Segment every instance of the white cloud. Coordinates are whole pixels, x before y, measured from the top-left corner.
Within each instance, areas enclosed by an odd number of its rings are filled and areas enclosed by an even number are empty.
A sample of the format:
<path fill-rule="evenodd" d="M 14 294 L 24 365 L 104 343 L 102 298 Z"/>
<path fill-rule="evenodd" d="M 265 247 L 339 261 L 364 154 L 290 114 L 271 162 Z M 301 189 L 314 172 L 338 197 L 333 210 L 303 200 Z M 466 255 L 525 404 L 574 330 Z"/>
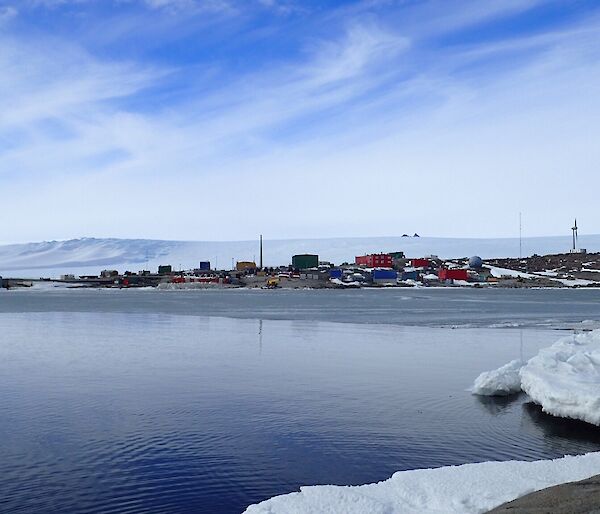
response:
<path fill-rule="evenodd" d="M 29 6 L 36 7 L 56 8 L 61 6 L 72 5 L 77 5 L 96 4 L 112 2 L 114 4 L 137 4 L 145 6 L 151 9 L 168 10 L 175 12 L 181 11 L 224 12 L 231 12 L 233 9 L 232 2 L 228 0 L 105 0 L 24 0 Z"/>
<path fill-rule="evenodd" d="M 393 29 L 373 21 L 352 19 L 346 33 L 312 42 L 300 61 L 286 61 L 225 81 L 212 91 L 202 87 L 186 101 L 140 112 L 125 108 L 122 100 L 162 81 L 171 71 L 94 58 L 72 43 L 46 44 L 1 38 L 0 50 L 0 141 L 10 142 L 1 150 L 0 179 L 4 196 L 0 211 L 4 219 L 18 218 L 23 222 L 4 237 L 12 240 L 89 235 L 213 239 L 246 238 L 262 226 L 273 237 L 383 234 L 411 230 L 437 235 L 510 235 L 511 212 L 524 211 L 532 232 L 549 233 L 576 209 L 587 220 L 595 219 L 593 191 L 600 186 L 594 167 L 600 155 L 592 138 L 600 111 L 595 92 L 600 84 L 599 48 L 594 36 L 598 20 L 588 19 L 584 25 L 535 37 L 521 37 L 497 43 L 440 50 L 439 57 L 419 54 L 419 33 Z M 527 62 L 490 74 L 486 71 L 456 74 L 458 70 L 496 55 L 527 50 Z M 580 176 L 581 184 L 577 199 L 563 195 Z M 30 205 L 47 215 L 33 218 Z M 423 18 L 422 34 L 429 33 L 428 19 Z M 460 22 L 453 18 L 448 26 L 451 31 Z M 27 190 L 28 207 L 20 193 Z"/>

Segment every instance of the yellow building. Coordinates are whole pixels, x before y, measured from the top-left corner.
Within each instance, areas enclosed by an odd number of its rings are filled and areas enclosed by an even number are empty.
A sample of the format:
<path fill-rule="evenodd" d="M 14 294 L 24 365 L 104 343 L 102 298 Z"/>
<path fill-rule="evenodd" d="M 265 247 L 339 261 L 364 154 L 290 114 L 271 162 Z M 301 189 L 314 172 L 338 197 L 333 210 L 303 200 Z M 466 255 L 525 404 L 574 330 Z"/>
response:
<path fill-rule="evenodd" d="M 236 264 L 236 270 L 239 271 L 244 271 L 253 270 L 257 268 L 256 263 L 252 261 L 238 261 Z"/>

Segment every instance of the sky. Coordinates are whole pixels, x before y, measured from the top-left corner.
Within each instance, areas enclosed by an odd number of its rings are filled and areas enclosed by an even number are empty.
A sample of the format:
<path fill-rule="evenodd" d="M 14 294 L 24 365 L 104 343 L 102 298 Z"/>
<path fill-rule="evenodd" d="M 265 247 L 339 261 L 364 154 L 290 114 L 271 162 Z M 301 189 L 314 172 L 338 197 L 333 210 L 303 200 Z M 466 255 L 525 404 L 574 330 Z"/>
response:
<path fill-rule="evenodd" d="M 4 221 L 0 243 L 88 237 L 105 237 L 192 240 L 249 240 L 261 233 L 270 239 L 400 235 L 404 233 L 449 237 L 517 237 L 521 211 L 524 236 L 569 234 L 575 216 L 582 233 L 600 233 L 597 198 L 600 187 L 600 94 L 600 5 L 597 1 L 481 0 L 0 0 L 0 215 Z"/>

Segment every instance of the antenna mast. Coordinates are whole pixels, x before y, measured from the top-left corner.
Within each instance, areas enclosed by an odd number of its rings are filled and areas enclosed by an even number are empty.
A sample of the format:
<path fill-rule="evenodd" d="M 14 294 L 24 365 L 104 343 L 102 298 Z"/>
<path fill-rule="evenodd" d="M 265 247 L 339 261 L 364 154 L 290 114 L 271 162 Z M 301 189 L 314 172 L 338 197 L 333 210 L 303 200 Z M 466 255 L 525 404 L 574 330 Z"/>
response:
<path fill-rule="evenodd" d="M 260 265 L 259 267 L 262 271 L 263 265 L 263 237 L 261 233 L 260 238 Z"/>
<path fill-rule="evenodd" d="M 519 212 L 519 259 L 522 259 L 522 214 L 523 213 Z"/>

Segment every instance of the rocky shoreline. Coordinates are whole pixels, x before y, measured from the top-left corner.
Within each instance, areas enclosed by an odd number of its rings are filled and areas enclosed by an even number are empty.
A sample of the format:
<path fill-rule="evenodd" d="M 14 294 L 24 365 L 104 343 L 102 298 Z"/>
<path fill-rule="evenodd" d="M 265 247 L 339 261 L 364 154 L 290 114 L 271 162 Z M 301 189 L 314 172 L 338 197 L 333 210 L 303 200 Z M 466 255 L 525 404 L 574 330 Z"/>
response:
<path fill-rule="evenodd" d="M 491 510 L 488 514 L 600 514 L 600 474 L 584 480 L 562 484 L 528 494 Z"/>

